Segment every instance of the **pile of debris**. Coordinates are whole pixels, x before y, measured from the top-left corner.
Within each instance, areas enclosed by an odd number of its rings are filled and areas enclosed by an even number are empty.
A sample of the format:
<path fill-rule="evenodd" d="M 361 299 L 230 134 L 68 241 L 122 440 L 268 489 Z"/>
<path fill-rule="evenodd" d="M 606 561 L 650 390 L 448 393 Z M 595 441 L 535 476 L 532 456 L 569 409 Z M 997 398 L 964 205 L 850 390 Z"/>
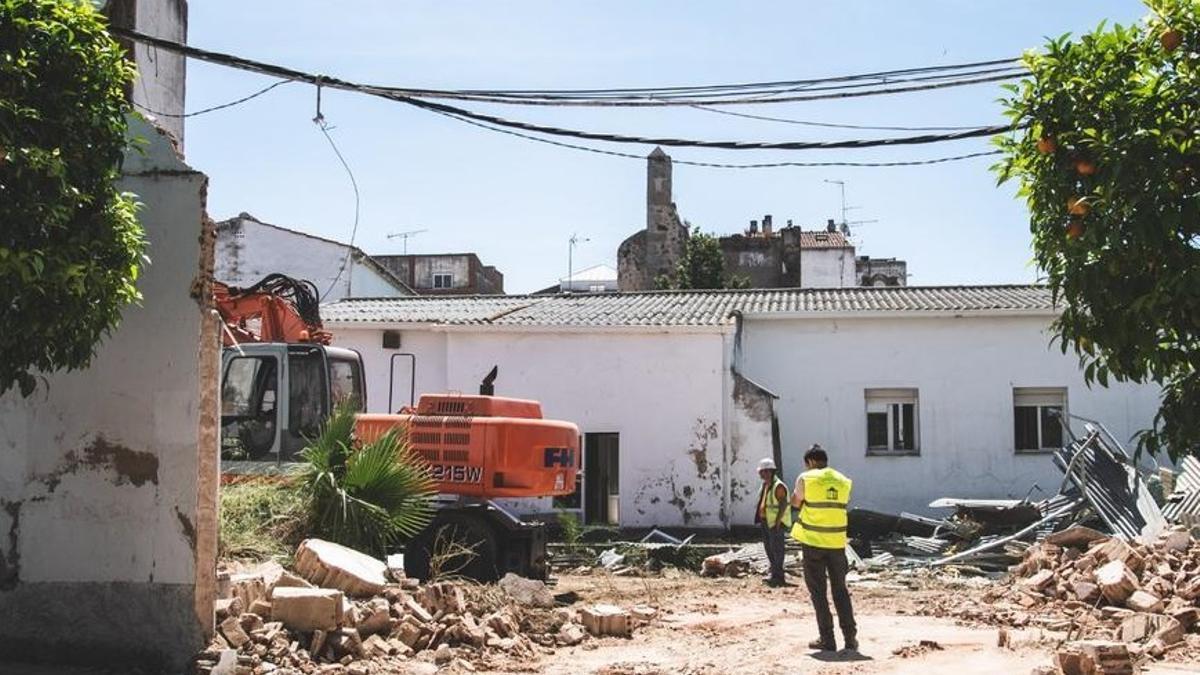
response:
<path fill-rule="evenodd" d="M 579 609 L 556 606 L 556 599 L 544 583 L 509 574 L 494 587 L 465 582 L 423 583 L 404 577 L 402 570 L 359 552 L 326 541 L 310 539 L 299 544 L 293 572 L 273 563 L 219 576 L 219 596 L 215 609 L 218 631 L 209 647 L 195 657 L 195 672 L 207 675 L 244 675 L 316 673 L 355 675 L 390 672 L 389 665 L 413 659 L 433 670 L 438 666 L 456 664 L 465 671 L 488 665 L 491 656 L 533 660 L 542 650 L 578 645 L 592 636 L 629 636 L 636 625 L 654 620 L 657 611 L 646 606 L 628 610 L 603 604 Z"/>
<path fill-rule="evenodd" d="M 933 613 L 995 624 L 1020 627 L 1033 625 L 1066 632 L 1069 640 L 1087 639 L 1096 644 L 1118 642 L 1122 647 L 1103 650 L 1107 654 L 1125 650 L 1134 660 L 1143 655 L 1158 658 L 1169 650 L 1187 647 L 1200 649 L 1200 545 L 1184 528 L 1167 531 L 1151 544 L 1132 543 L 1083 527 L 1074 527 L 1052 535 L 1026 551 L 1022 561 L 1012 569 L 1011 583 L 994 585 L 977 604 L 958 597 L 937 602 Z M 1069 641 L 1062 651 L 1082 654 L 1081 647 Z"/>
<path fill-rule="evenodd" d="M 1055 452 L 1052 459 L 1065 476 L 1056 494 L 1041 501 L 949 498 L 935 500 L 929 507 L 954 509 L 951 516 L 939 519 L 904 513 L 895 515 L 858 509 L 850 511 L 850 535 L 864 556 L 866 566 L 954 566 L 964 570 L 999 576 L 1021 558 L 1026 549 L 1053 534 L 1083 524 L 1128 541 L 1150 541 L 1174 525 L 1190 526 L 1200 524 L 1200 460 L 1190 457 L 1181 461 L 1179 475 L 1164 468 L 1146 469 L 1099 423 L 1087 422 L 1084 434 Z"/>

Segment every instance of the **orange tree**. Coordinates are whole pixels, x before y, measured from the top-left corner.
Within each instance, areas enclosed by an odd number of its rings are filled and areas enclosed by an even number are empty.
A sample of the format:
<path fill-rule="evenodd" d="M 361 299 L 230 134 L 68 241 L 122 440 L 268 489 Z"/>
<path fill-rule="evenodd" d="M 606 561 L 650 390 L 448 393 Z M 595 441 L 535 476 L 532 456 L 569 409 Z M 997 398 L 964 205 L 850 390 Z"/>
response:
<path fill-rule="evenodd" d="M 1064 310 L 1054 326 L 1062 351 L 1073 350 L 1080 356 L 1088 383 L 1107 386 L 1110 381 L 1154 382 L 1162 386 L 1161 404 L 1152 427 L 1139 433 L 1139 448 L 1176 457 L 1200 449 L 1200 201 L 1200 4 L 1196 0 L 1151 0 L 1148 18 L 1132 27 L 1104 26 L 1077 39 L 1051 39 L 1043 51 L 1024 56 L 1030 75 L 1010 90 L 1004 106 L 1019 131 L 998 141 L 1005 158 L 996 166 L 1001 182 L 1014 179 L 1030 210 L 1035 259 Z"/>
<path fill-rule="evenodd" d="M 0 0 L 0 395 L 15 386 L 28 396 L 36 385 L 34 372 L 86 367 L 99 340 L 117 324 L 122 308 L 140 297 L 134 284 L 144 260 L 145 237 L 135 218 L 133 197 L 117 190 L 126 131 L 124 90 L 135 75 L 120 46 L 107 34 L 102 16 L 87 2 L 56 0 Z"/>

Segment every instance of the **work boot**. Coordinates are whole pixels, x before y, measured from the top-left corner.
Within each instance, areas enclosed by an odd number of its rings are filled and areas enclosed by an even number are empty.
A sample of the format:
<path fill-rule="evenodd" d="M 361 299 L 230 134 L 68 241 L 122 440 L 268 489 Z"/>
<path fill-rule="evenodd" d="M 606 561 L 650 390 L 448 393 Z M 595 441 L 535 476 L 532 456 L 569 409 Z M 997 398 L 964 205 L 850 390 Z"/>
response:
<path fill-rule="evenodd" d="M 808 643 L 808 648 L 810 649 L 824 651 L 837 651 L 836 645 L 833 639 L 817 639 Z"/>
<path fill-rule="evenodd" d="M 859 648 L 859 644 L 855 636 L 851 635 L 852 636 L 844 636 L 844 651 L 852 651 L 856 652 Z"/>

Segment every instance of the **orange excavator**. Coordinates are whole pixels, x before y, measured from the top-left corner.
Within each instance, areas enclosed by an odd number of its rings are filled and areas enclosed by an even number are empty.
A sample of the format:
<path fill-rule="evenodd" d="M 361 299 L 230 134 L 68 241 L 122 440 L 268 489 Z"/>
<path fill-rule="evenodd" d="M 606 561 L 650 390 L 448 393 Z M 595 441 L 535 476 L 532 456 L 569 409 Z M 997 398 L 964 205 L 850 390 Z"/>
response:
<path fill-rule="evenodd" d="M 388 414 L 358 414 L 355 433 L 360 440 L 369 441 L 396 427 L 406 434 L 410 447 L 428 463 L 439 493 L 434 521 L 406 545 L 404 562 L 407 575 L 427 579 L 435 558 L 443 569 L 488 582 L 510 571 L 531 578 L 545 578 L 548 571 L 544 525 L 523 521 L 493 499 L 568 495 L 574 492 L 580 463 L 578 427 L 570 422 L 543 419 L 539 402 L 494 396 L 495 367 L 482 381 L 479 395 L 422 394 L 416 404 Z M 366 405 L 363 360 L 357 351 L 330 346 L 332 336 L 321 324 L 316 288 L 310 283 L 275 274 L 246 289 L 215 283 L 216 306 L 226 324 L 222 380 L 222 474 L 274 474 L 292 461 L 340 401 L 350 399 L 363 411 Z"/>

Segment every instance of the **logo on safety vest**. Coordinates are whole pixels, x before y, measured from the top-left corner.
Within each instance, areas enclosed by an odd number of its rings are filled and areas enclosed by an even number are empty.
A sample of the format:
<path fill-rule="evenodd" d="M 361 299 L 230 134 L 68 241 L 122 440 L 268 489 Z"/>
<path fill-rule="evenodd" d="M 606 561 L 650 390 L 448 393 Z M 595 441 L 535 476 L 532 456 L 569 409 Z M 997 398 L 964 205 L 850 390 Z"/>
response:
<path fill-rule="evenodd" d="M 838 501 L 839 490 L 835 487 L 829 487 L 826 492 L 826 499 L 832 501 Z"/>

